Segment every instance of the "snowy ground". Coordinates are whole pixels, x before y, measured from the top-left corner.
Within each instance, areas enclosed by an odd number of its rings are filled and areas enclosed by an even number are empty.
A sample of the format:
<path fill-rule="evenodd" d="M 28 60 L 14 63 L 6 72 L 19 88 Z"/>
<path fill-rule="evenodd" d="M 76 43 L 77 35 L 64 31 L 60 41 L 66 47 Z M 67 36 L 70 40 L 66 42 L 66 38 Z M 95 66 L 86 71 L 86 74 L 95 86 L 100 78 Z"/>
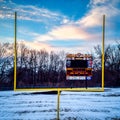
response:
<path fill-rule="evenodd" d="M 60 120 L 120 120 L 120 88 L 111 88 L 113 89 L 108 89 L 104 92 L 62 92 L 60 98 Z M 57 95 L 52 95 L 34 94 L 34 95 L 29 92 L 21 92 L 7 91 L 1 92 L 0 90 L 0 120 L 55 120 L 57 116 L 56 107 L 57 109 Z"/>

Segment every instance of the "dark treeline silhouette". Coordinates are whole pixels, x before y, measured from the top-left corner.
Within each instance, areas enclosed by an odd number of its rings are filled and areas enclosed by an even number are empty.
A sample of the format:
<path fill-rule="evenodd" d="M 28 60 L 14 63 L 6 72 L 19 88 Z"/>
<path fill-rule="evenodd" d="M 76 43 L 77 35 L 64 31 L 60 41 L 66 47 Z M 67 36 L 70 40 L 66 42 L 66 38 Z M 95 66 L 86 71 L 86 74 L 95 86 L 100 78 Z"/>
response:
<path fill-rule="evenodd" d="M 120 86 L 120 45 L 118 42 L 117 45 L 108 45 L 105 49 L 105 60 L 104 58 L 105 62 L 105 86 L 116 87 Z M 94 69 L 94 72 L 96 72 L 95 76 L 98 76 L 98 74 L 100 78 L 101 77 L 100 72 L 101 74 L 101 59 L 102 55 L 101 48 L 98 44 L 98 46 L 94 47 L 95 53 L 93 69 Z"/>
<path fill-rule="evenodd" d="M 66 63 L 66 55 L 64 51 L 59 52 L 55 52 L 51 51 L 52 52 L 47 52 L 45 49 L 41 50 L 32 50 L 28 48 L 24 45 L 24 44 L 21 43 L 17 44 L 17 88 L 40 88 L 61 87 L 85 87 L 85 81 L 70 81 L 66 80 L 66 73 L 65 69 Z M 7 89 L 13 89 L 14 75 L 14 61 L 13 52 L 14 54 L 13 44 L 9 43 L 0 43 L 0 90 Z M 107 46 L 105 50 L 105 86 L 110 87 L 116 87 L 120 86 L 120 44 L 115 45 L 117 46 Z M 92 80 L 88 81 L 88 86 L 91 87 L 101 86 L 101 56 L 102 56 L 101 52 L 101 48 L 98 44 L 98 46 L 94 47 L 93 62 L 93 75 Z"/>

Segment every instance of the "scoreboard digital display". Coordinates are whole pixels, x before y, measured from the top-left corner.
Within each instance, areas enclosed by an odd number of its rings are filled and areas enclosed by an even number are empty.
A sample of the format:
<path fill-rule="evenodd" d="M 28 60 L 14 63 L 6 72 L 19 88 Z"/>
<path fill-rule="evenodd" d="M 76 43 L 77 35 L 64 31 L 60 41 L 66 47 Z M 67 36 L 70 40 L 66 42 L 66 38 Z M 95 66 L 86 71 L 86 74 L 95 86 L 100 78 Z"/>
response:
<path fill-rule="evenodd" d="M 66 63 L 66 67 L 69 68 L 87 68 L 88 66 L 88 61 L 86 60 L 67 60 Z"/>
<path fill-rule="evenodd" d="M 79 54 L 68 54 L 66 60 L 66 79 L 69 80 L 91 80 L 92 76 L 92 56 L 89 54 L 83 54 L 77 53 Z"/>

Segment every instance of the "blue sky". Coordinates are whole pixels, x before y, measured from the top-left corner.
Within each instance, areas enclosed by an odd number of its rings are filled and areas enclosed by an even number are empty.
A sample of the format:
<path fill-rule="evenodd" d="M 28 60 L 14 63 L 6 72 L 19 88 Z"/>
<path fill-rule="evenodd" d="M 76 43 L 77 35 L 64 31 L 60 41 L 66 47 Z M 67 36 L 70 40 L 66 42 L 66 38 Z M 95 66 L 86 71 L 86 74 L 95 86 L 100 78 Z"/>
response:
<path fill-rule="evenodd" d="M 42 49 L 44 48 L 49 51 L 52 50 L 58 51 L 59 50 L 64 50 L 67 52 L 91 52 L 94 46 L 101 44 L 102 34 L 102 17 L 104 13 L 106 16 L 106 23 L 105 44 L 115 44 L 116 42 L 114 41 L 120 41 L 120 0 L 0 0 L 0 41 L 3 42 L 13 42 L 14 32 L 14 13 L 16 10 L 17 14 L 17 39 L 20 43 L 20 40 L 28 46 L 34 49 Z"/>

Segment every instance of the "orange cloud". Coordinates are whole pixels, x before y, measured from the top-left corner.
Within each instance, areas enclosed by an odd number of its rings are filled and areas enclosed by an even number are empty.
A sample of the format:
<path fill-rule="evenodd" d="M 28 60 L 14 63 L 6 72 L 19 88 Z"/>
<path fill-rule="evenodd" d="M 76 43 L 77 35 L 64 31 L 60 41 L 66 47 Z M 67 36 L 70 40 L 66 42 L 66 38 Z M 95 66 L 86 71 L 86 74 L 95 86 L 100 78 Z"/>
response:
<path fill-rule="evenodd" d="M 42 41 L 57 40 L 77 40 L 75 39 L 80 40 L 86 40 L 90 39 L 94 37 L 94 35 L 92 35 L 87 32 L 81 28 L 75 25 L 62 25 L 64 26 L 57 27 L 53 29 L 49 32 L 48 33 L 43 35 L 40 35 L 34 39 L 38 41 Z"/>
<path fill-rule="evenodd" d="M 31 49 L 39 50 L 44 49 L 47 51 L 55 50 L 54 49 L 54 48 L 48 44 L 47 43 L 43 43 L 35 41 L 31 42 L 27 41 L 22 41 L 20 42 L 26 45 L 26 47 L 27 47 Z"/>

